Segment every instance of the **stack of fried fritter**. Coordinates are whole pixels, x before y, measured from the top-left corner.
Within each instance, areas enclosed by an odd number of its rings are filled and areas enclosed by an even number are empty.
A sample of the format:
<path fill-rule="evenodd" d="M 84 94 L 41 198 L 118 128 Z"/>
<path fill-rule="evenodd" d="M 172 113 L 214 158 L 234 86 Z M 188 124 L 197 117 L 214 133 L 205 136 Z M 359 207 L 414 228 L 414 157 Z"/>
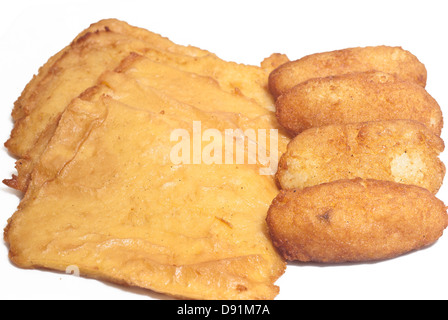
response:
<path fill-rule="evenodd" d="M 440 137 L 443 123 L 441 108 L 425 89 L 427 75 L 425 66 L 411 53 L 398 47 L 380 47 L 353 48 L 316 54 L 283 64 L 270 74 L 269 87 L 276 100 L 276 112 L 279 122 L 295 136 L 280 160 L 277 181 L 282 190 L 270 207 L 267 219 L 270 232 L 274 244 L 286 259 L 335 263 L 340 262 L 377 260 L 391 258 L 433 243 L 441 236 L 448 223 L 446 207 L 435 195 L 441 186 L 445 173 L 445 167 L 438 157 L 444 149 L 444 143 Z"/>
<path fill-rule="evenodd" d="M 383 47 L 355 48 L 308 56 L 290 63 L 285 55 L 275 54 L 263 61 L 259 67 L 224 61 L 212 53 L 195 47 L 178 45 L 152 32 L 112 19 L 95 23 L 78 35 L 72 43 L 50 59 L 26 87 L 13 109 L 14 128 L 6 146 L 17 158 L 17 175 L 3 182 L 25 194 L 18 210 L 9 220 L 4 235 L 11 261 L 19 267 L 63 270 L 76 266 L 82 275 L 149 289 L 179 297 L 202 299 L 272 299 L 279 293 L 275 282 L 285 271 L 285 260 L 332 262 L 375 260 L 389 258 L 429 245 L 440 237 L 448 222 L 445 205 L 434 196 L 444 181 L 445 167 L 437 157 L 445 147 L 440 135 L 443 123 L 439 105 L 425 90 L 426 70 L 416 57 L 401 48 Z M 231 139 L 246 142 L 245 153 L 251 143 L 265 153 L 281 156 L 276 178 L 259 174 L 266 163 L 254 162 L 213 163 L 205 162 L 173 163 L 173 132 L 181 130 L 188 146 L 198 150 L 194 123 L 199 123 L 202 130 L 234 131 Z M 248 139 L 245 129 L 278 130 L 278 135 L 264 137 L 275 142 L 273 146 Z M 206 146 L 199 144 L 199 154 L 203 155 Z"/>
<path fill-rule="evenodd" d="M 22 202 L 5 229 L 5 239 L 10 248 L 10 258 L 18 267 L 63 270 L 70 266 L 77 266 L 82 275 L 150 289 L 175 296 L 203 299 L 272 299 L 279 293 L 274 281 L 284 272 L 285 263 L 269 241 L 265 217 L 270 203 L 278 191 L 273 177 L 258 174 L 261 164 L 174 164 L 170 158 L 173 145 L 171 133 L 179 128 L 193 138 L 193 121 L 200 121 L 203 130 L 212 129 L 278 129 L 278 152 L 284 152 L 290 136 L 277 124 L 272 99 L 267 87 L 269 73 L 286 58 L 281 55 L 274 55 L 263 62 L 261 67 L 243 65 L 224 61 L 207 51 L 193 47 L 180 46 L 158 35 L 116 20 L 105 20 L 94 24 L 82 33 L 68 46 L 49 60 L 27 86 L 16 103 L 13 113 L 15 125 L 6 147 L 20 159 L 17 163 L 18 175 L 4 183 L 25 193 Z"/>

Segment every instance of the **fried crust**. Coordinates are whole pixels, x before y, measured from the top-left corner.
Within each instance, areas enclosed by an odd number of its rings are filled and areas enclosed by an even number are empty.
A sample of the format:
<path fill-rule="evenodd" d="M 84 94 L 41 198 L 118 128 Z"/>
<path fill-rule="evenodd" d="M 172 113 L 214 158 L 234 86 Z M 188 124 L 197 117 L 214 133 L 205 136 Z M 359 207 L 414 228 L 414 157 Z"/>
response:
<path fill-rule="evenodd" d="M 297 134 L 309 128 L 333 124 L 351 123 L 381 120 L 404 119 L 419 121 L 425 125 L 436 134 L 440 136 L 443 125 L 443 118 L 441 109 L 436 100 L 422 87 L 412 82 L 403 80 L 395 76 L 381 72 L 363 72 L 323 78 L 315 78 L 299 84 L 278 98 L 276 102 L 276 112 L 279 122 L 292 133 Z"/>
<path fill-rule="evenodd" d="M 143 55 L 155 61 L 179 68 L 184 71 L 196 73 L 214 78 L 224 91 L 252 100 L 273 112 L 274 102 L 267 87 L 268 76 L 271 70 L 255 66 L 246 65 L 225 61 L 210 52 L 195 47 L 178 45 L 159 35 L 143 29 L 131 26 L 124 22 L 110 18 L 93 25 L 88 29 L 82 32 L 71 44 L 49 60 L 39 71 L 38 75 L 28 84 L 16 102 L 13 114 L 15 124 L 10 139 L 4 144 L 12 154 L 20 158 L 26 158 L 46 127 L 58 117 L 68 103 L 86 89 L 95 85 L 98 77 L 105 71 L 115 69 L 126 56 L 133 52 Z M 275 62 L 282 58 L 273 57 L 270 61 Z"/>
<path fill-rule="evenodd" d="M 16 165 L 18 174 L 3 182 L 9 186 L 24 192 L 26 191 L 32 169 L 48 142 L 66 105 L 86 88 L 96 85 L 98 78 L 103 72 L 124 67 L 119 64 L 129 55 L 142 55 L 153 61 L 184 71 L 207 77 L 223 91 L 247 101 L 248 104 L 258 104 L 272 114 L 266 121 L 277 123 L 274 113 L 274 101 L 267 88 L 268 76 L 274 65 L 278 65 L 287 58 L 283 55 L 274 55 L 266 59 L 263 67 L 246 65 L 225 61 L 210 52 L 195 47 L 178 45 L 159 35 L 143 29 L 133 27 L 124 22 L 113 19 L 99 21 L 78 35 L 70 45 L 52 58 L 40 69 L 38 74 L 25 89 L 16 103 L 15 124 L 10 137 L 5 145 L 11 153 L 19 158 Z M 279 129 L 285 130 L 278 124 Z"/>
<path fill-rule="evenodd" d="M 286 260 L 291 260 L 333 263 L 381 260 L 395 257 L 414 250 L 420 249 L 433 243 L 441 236 L 448 223 L 445 204 L 427 190 L 419 187 L 378 180 L 364 180 L 359 178 L 352 180 L 340 180 L 303 189 L 283 190 L 274 200 L 268 212 L 267 221 L 273 243 Z"/>
<path fill-rule="evenodd" d="M 40 68 L 38 72 L 27 85 L 20 96 L 15 103 L 12 115 L 14 122 L 29 114 L 30 109 L 34 108 L 35 101 L 38 94 L 35 89 L 44 80 L 60 69 L 54 64 L 64 56 L 67 52 L 87 39 L 93 34 L 101 32 L 110 32 L 132 37 L 136 39 L 150 43 L 156 44 L 158 48 L 174 53 L 188 55 L 194 57 L 201 57 L 212 54 L 210 52 L 191 46 L 183 46 L 175 44 L 168 39 L 157 34 L 137 27 L 132 26 L 125 22 L 115 19 L 103 19 L 91 25 L 76 36 L 74 40 L 69 45 L 53 56 Z"/>
<path fill-rule="evenodd" d="M 289 138 L 288 134 L 277 121 L 275 113 L 265 108 L 253 100 L 239 94 L 234 94 L 230 90 L 222 90 L 222 81 L 227 76 L 217 77 L 221 80 L 219 84 L 214 78 L 180 70 L 174 66 L 161 62 L 156 62 L 152 59 L 132 52 L 128 57 L 125 58 L 115 70 L 106 72 L 97 79 L 97 84 L 105 83 L 110 87 L 115 87 L 116 93 L 128 100 L 133 100 L 127 91 L 132 90 L 128 85 L 133 81 L 137 81 L 141 87 L 153 88 L 176 99 L 205 110 L 220 108 L 222 112 L 228 113 L 233 112 L 247 115 L 251 120 L 250 126 L 252 129 L 273 127 L 279 130 L 279 157 L 286 149 Z M 19 160 L 16 165 L 18 171 L 18 175 L 9 180 L 3 182 L 11 187 L 26 192 L 34 165 L 39 161 L 39 157 L 45 149 L 58 123 L 58 118 L 52 120 L 47 128 L 42 134 L 24 158 Z M 81 95 L 88 98 L 89 89 Z M 216 63 L 215 65 L 218 70 L 225 69 Z M 171 85 L 177 82 L 184 85 L 175 86 Z M 187 82 L 189 87 L 188 92 L 184 89 Z M 248 124 L 239 123 L 243 127 L 250 125 Z M 222 60 L 222 64 L 228 63 Z M 188 67 L 188 63 L 182 67 Z M 199 64 L 197 69 L 201 69 Z M 161 73 L 164 77 L 160 78 Z M 260 87 L 254 84 L 255 87 Z"/>
<path fill-rule="evenodd" d="M 280 66 L 271 73 L 269 79 L 269 87 L 272 94 L 277 97 L 284 93 L 296 85 L 309 79 L 358 72 L 362 72 L 375 70 L 395 75 L 405 80 L 412 81 L 425 88 L 427 77 L 427 72 L 425 66 L 411 53 L 399 47 L 379 46 L 373 47 L 359 47 L 320 53 L 308 55 L 300 59 L 286 63 Z"/>
<path fill-rule="evenodd" d="M 170 138 L 173 128 L 183 128 L 192 134 L 191 119 L 199 120 L 205 128 L 237 128 L 231 119 L 219 113 L 206 112 L 153 91 L 130 91 L 134 104 L 122 103 L 110 97 L 113 93 L 108 86 L 103 85 L 93 88 L 71 103 L 63 113 L 56 131 L 33 173 L 32 182 L 16 213 L 9 219 L 4 236 L 10 250 L 9 255 L 12 262 L 21 268 L 45 268 L 63 271 L 70 265 L 78 265 L 81 275 L 149 289 L 176 296 L 197 299 L 273 299 L 278 293 L 278 287 L 273 284 L 284 271 L 285 263 L 275 250 L 267 236 L 266 211 L 278 191 L 272 179 L 258 174 L 258 165 L 180 165 L 175 168 L 168 156 L 172 147 Z"/>
<path fill-rule="evenodd" d="M 444 143 L 442 139 L 434 134 L 421 123 L 408 120 L 381 121 L 350 124 L 332 125 L 309 129 L 296 136 L 288 145 L 288 150 L 280 159 L 278 172 L 276 176 L 282 189 L 302 188 L 341 179 L 351 179 L 357 177 L 391 181 L 419 186 L 427 189 L 433 193 L 437 193 L 442 184 L 445 173 L 445 167 L 438 157 L 444 149 Z"/>

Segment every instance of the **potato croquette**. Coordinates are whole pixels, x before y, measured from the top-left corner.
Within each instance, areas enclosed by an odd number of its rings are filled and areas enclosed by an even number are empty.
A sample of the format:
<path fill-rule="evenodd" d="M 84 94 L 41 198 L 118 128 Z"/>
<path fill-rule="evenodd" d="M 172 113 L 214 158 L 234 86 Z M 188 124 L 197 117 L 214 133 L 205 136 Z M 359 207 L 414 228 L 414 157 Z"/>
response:
<path fill-rule="evenodd" d="M 444 143 L 442 139 L 434 134 L 421 123 L 409 120 L 390 120 L 350 124 L 332 125 L 308 129 L 297 136 L 289 143 L 287 152 L 281 157 L 276 177 L 280 186 L 284 189 L 302 188 L 341 179 L 351 179 L 357 177 L 391 181 L 419 186 L 427 189 L 433 193 L 437 193 L 442 184 L 445 173 L 445 167 L 438 157 L 444 149 Z"/>
<path fill-rule="evenodd" d="M 373 47 L 359 47 L 314 54 L 306 56 L 298 60 L 285 63 L 276 69 L 270 74 L 269 81 L 269 88 L 274 97 L 277 97 L 296 85 L 309 79 L 350 73 L 370 71 L 376 70 L 395 75 L 405 80 L 412 81 L 425 88 L 427 77 L 427 72 L 425 67 L 414 55 L 400 47 L 378 46 Z"/>
<path fill-rule="evenodd" d="M 402 80 L 395 76 L 380 72 L 365 72 L 322 78 L 311 79 L 296 86 L 276 100 L 276 114 L 280 123 L 293 134 L 297 134 L 309 128 L 327 125 L 381 120 L 402 119 L 415 120 L 423 123 L 436 134 L 440 136 L 443 125 L 442 111 L 435 99 L 422 87 L 413 82 Z"/>
<path fill-rule="evenodd" d="M 283 190 L 274 200 L 268 212 L 267 221 L 273 243 L 286 260 L 291 260 L 333 263 L 371 261 L 392 258 L 414 250 L 420 249 L 433 243 L 441 236 L 448 223 L 445 204 L 426 189 L 415 186 L 376 180 L 365 180 L 358 178 L 351 180 L 340 180 L 302 189 Z"/>

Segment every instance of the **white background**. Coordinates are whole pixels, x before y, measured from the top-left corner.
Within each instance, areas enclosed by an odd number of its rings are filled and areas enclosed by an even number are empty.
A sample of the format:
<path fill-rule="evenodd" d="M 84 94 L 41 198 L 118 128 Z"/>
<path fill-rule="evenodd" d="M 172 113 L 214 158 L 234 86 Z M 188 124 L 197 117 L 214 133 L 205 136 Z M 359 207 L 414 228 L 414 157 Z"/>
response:
<path fill-rule="evenodd" d="M 313 53 L 358 46 L 383 45 L 401 46 L 414 54 L 425 64 L 428 71 L 427 91 L 437 100 L 446 115 L 448 106 L 447 78 L 448 70 L 448 25 L 446 1 L 313 1 L 243 1 L 184 1 L 112 1 L 23 1 L 2 1 L 0 12 L 0 142 L 7 141 L 12 125 L 10 114 L 14 102 L 32 76 L 47 59 L 67 45 L 81 31 L 92 23 L 104 18 L 117 18 L 168 37 L 176 43 L 186 45 L 190 44 L 213 52 L 223 59 L 249 64 L 257 64 L 274 52 L 286 53 L 291 60 Z M 277 283 L 281 289 L 277 299 L 448 299 L 448 233 L 429 248 L 390 260 L 374 263 L 327 266 L 310 264 L 290 263 L 285 274 Z M 45 271 L 18 269 L 9 262 L 7 246 L 0 242 L 0 299 L 170 299 L 166 296 L 139 289 L 130 289 L 94 280 Z M 19 195 L 4 186 L 0 186 L 0 229 L 4 227 L 19 203 Z M 2 146 L 0 153 L 0 178 L 9 178 L 14 172 L 14 160 Z M 448 188 L 444 185 L 437 196 L 448 204 Z M 441 136 L 446 140 L 446 128 Z M 445 152 L 441 160 L 446 161 Z"/>

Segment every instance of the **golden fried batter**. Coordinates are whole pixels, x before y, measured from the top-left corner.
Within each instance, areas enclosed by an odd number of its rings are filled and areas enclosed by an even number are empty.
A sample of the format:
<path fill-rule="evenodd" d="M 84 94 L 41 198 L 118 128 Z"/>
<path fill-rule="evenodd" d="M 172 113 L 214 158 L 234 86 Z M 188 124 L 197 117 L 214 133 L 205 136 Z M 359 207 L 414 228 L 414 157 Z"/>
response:
<path fill-rule="evenodd" d="M 285 270 L 285 263 L 269 241 L 265 218 L 268 207 L 278 191 L 273 177 L 260 175 L 260 170 L 267 164 L 173 164 L 169 156 L 174 143 L 170 139 L 173 130 L 184 129 L 193 137 L 192 121 L 200 121 L 203 130 L 214 129 L 223 132 L 227 129 L 281 129 L 274 112 L 273 99 L 267 89 L 268 74 L 280 57 L 273 57 L 261 67 L 247 66 L 225 61 L 204 50 L 176 45 L 167 39 L 115 20 L 107 20 L 99 23 L 79 35 L 72 44 L 49 61 L 24 91 L 14 110 L 15 128 L 7 145 L 11 152 L 24 157 L 17 164 L 19 176 L 7 182 L 10 186 L 26 191 L 17 211 L 9 221 L 4 236 L 10 250 L 11 261 L 22 268 L 44 268 L 64 271 L 70 265 L 78 266 L 82 275 L 150 289 L 178 297 L 202 299 L 273 299 L 279 292 L 274 283 Z M 289 138 L 280 133 L 279 152 L 286 149 Z M 233 140 L 244 140 L 244 135 L 238 133 Z M 250 141 L 257 149 L 259 141 Z M 269 157 L 270 150 L 264 150 Z"/>
<path fill-rule="evenodd" d="M 359 47 L 314 54 L 306 56 L 300 59 L 283 64 L 271 73 L 269 79 L 269 87 L 272 94 L 277 97 L 284 93 L 296 85 L 309 79 L 358 72 L 362 72 L 375 70 L 395 75 L 405 80 L 412 81 L 424 87 L 426 86 L 427 72 L 425 66 L 411 53 L 399 47 L 379 46 L 374 47 Z"/>
<path fill-rule="evenodd" d="M 392 181 L 420 186 L 434 193 L 438 191 L 442 184 L 445 173 L 445 167 L 438 157 L 444 149 L 444 143 L 442 139 L 434 134 L 421 123 L 408 120 L 391 120 L 350 124 L 334 125 L 308 129 L 297 136 L 289 143 L 287 152 L 280 159 L 277 177 L 280 185 L 284 189 L 302 188 L 336 180 L 356 178 L 357 177 Z"/>
<path fill-rule="evenodd" d="M 137 52 L 154 62 L 165 65 L 180 73 L 186 72 L 208 78 L 209 87 L 214 85 L 216 89 L 233 96 L 233 100 L 238 103 L 220 103 L 231 111 L 237 108 L 241 112 L 246 114 L 255 108 L 267 110 L 258 121 L 266 123 L 265 128 L 275 127 L 280 130 L 281 142 L 280 150 L 284 151 L 289 138 L 287 132 L 278 124 L 274 112 L 273 100 L 267 89 L 268 73 L 273 69 L 245 65 L 225 61 L 206 51 L 196 48 L 177 45 L 165 38 L 143 29 L 132 27 L 125 23 L 117 20 L 105 20 L 93 25 L 89 30 L 80 34 L 70 47 L 63 50 L 64 54 L 51 59 L 40 71 L 38 76 L 28 85 L 17 102 L 15 114 L 24 113 L 23 117 L 16 120 L 11 136 L 6 145 L 10 152 L 22 158 L 16 164 L 18 175 L 3 182 L 9 186 L 22 191 L 26 191 L 33 165 L 45 148 L 55 129 L 59 118 L 66 105 L 87 88 L 96 84 L 98 77 L 105 71 L 118 67 L 123 69 L 122 60 L 132 52 Z M 190 88 L 186 91 L 182 86 L 195 84 L 194 78 L 192 82 L 176 81 L 171 75 L 167 88 L 175 89 L 174 83 L 178 84 L 178 91 L 184 90 L 184 96 L 194 97 Z M 274 56 L 267 60 L 274 62 L 286 58 Z M 169 77 L 160 77 L 153 69 L 151 77 L 159 77 L 160 81 Z M 197 91 L 193 94 L 205 97 L 209 92 L 205 91 L 200 94 Z M 206 107 L 215 108 L 217 103 L 209 103 Z M 221 99 L 212 95 L 211 99 Z M 175 99 L 183 99 L 177 95 Z"/>
<path fill-rule="evenodd" d="M 245 116 L 244 124 L 240 118 L 239 126 L 244 129 L 279 129 L 278 139 L 279 157 L 286 149 L 287 144 L 290 140 L 288 135 L 278 123 L 274 112 L 268 110 L 255 102 L 244 97 L 227 92 L 212 78 L 180 70 L 164 63 L 155 62 L 149 58 L 133 53 L 123 60 L 115 72 L 107 72 L 101 76 L 98 82 L 114 88 L 115 96 L 119 98 L 121 102 L 132 104 L 141 99 L 141 94 L 134 97 L 128 92 L 138 92 L 130 83 L 138 82 L 142 92 L 145 88 L 157 90 L 172 98 L 196 107 L 205 111 L 219 111 L 231 114 L 240 114 Z M 3 181 L 9 186 L 22 191 L 26 191 L 34 165 L 44 150 L 56 127 L 59 116 L 57 116 L 48 126 L 39 139 L 28 153 L 27 157 L 18 161 L 16 165 L 19 174 L 12 179 Z"/>
<path fill-rule="evenodd" d="M 284 127 L 293 133 L 297 134 L 309 128 L 327 125 L 381 120 L 402 119 L 416 120 L 424 124 L 436 134 L 440 136 L 443 125 L 442 111 L 435 99 L 431 97 L 424 88 L 412 82 L 403 80 L 392 75 L 380 72 L 365 72 L 322 78 L 311 79 L 296 86 L 278 98 L 276 104 L 278 120 Z"/>
<path fill-rule="evenodd" d="M 445 204 L 427 190 L 419 187 L 378 180 L 364 180 L 359 178 L 352 180 L 340 180 L 299 190 L 293 189 L 281 192 L 273 202 L 269 210 L 267 220 L 271 236 L 275 245 L 284 257 L 289 260 L 324 262 L 333 263 L 378 260 L 392 258 L 410 251 L 422 248 L 435 242 L 442 234 L 448 223 Z"/>
<path fill-rule="evenodd" d="M 132 52 L 144 55 L 153 60 L 190 72 L 213 78 L 224 91 L 252 100 L 269 110 L 274 112 L 274 103 L 267 87 L 267 83 L 270 70 L 259 67 L 239 64 L 222 60 L 210 52 L 193 47 L 187 47 L 175 44 L 167 39 L 146 30 L 130 26 L 123 22 L 111 19 L 99 22 L 80 34 L 71 45 L 49 60 L 40 70 L 38 75 L 27 86 L 15 105 L 14 118 L 16 122 L 11 137 L 6 144 L 9 151 L 16 156 L 26 159 L 32 157 L 32 149 L 39 139 L 60 115 L 68 103 L 88 88 L 95 85 L 98 77 L 106 70 L 112 70 L 118 66 L 122 60 Z"/>
<path fill-rule="evenodd" d="M 65 55 L 71 55 L 70 51 L 80 43 L 84 43 L 88 38 L 91 41 L 92 34 L 99 34 L 104 35 L 103 31 L 113 34 L 117 34 L 146 42 L 147 44 L 151 44 L 151 48 L 156 48 L 162 51 L 181 55 L 185 55 L 193 57 L 203 57 L 211 54 L 210 52 L 191 46 L 184 46 L 176 44 L 168 39 L 147 30 L 132 26 L 123 21 L 115 19 L 105 19 L 98 22 L 94 23 L 88 28 L 84 30 L 75 38 L 71 44 L 53 56 L 40 68 L 38 73 L 28 84 L 15 104 L 12 115 L 14 120 L 16 121 L 28 115 L 36 106 L 40 99 L 35 96 L 41 94 L 39 91 L 48 86 L 47 82 L 53 82 L 52 78 L 64 68 L 61 64 L 60 60 L 66 59 Z M 113 57 L 108 57 L 104 54 L 100 63 L 105 63 Z M 108 40 L 104 39 L 104 46 L 108 46 Z M 85 64 L 86 71 L 91 71 Z M 115 54 L 120 54 L 118 50 Z M 124 57 L 129 53 L 124 53 Z M 84 86 L 83 90 L 88 88 Z M 111 50 L 114 48 L 107 48 Z M 86 53 L 84 49 L 83 53 Z"/>
<path fill-rule="evenodd" d="M 44 268 L 64 271 L 68 266 L 77 265 L 82 275 L 149 289 L 179 297 L 202 299 L 273 299 L 279 290 L 273 283 L 285 270 L 284 261 L 276 252 L 267 236 L 266 215 L 270 202 L 278 192 L 272 177 L 259 175 L 259 165 L 239 164 L 213 165 L 201 164 L 191 165 L 185 164 L 173 165 L 169 157 L 173 142 L 169 141 L 173 129 L 185 129 L 193 137 L 192 120 L 201 121 L 202 128 L 235 129 L 234 117 L 218 112 L 206 112 L 179 102 L 155 91 L 140 89 L 136 83 L 126 88 L 131 100 L 125 104 L 110 97 L 115 95 L 114 90 L 104 85 L 90 89 L 79 99 L 75 99 L 64 112 L 49 144 L 35 168 L 30 186 L 18 210 L 10 220 L 5 232 L 5 239 L 10 247 L 10 258 L 17 266 L 25 268 Z"/>

